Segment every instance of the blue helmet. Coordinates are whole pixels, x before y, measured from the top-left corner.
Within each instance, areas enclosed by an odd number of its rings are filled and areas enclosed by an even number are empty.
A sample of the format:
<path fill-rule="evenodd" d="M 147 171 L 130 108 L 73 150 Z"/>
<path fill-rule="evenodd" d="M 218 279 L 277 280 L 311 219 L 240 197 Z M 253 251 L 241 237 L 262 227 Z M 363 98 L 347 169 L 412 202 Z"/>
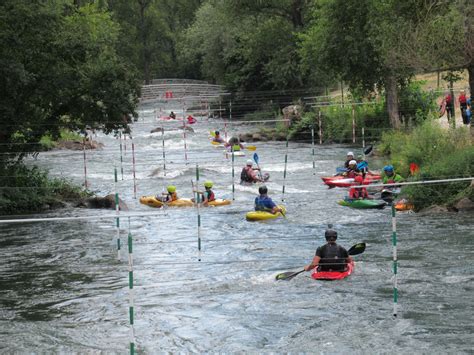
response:
<path fill-rule="evenodd" d="M 387 165 L 382 169 L 386 172 L 392 172 L 394 171 L 394 167 L 391 165 Z"/>

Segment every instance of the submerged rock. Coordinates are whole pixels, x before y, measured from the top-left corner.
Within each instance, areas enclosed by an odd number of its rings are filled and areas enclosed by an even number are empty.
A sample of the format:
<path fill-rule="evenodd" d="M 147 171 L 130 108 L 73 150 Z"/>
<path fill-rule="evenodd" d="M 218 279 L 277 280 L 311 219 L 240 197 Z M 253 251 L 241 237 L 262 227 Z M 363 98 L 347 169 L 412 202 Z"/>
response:
<path fill-rule="evenodd" d="M 110 194 L 104 197 L 96 196 L 88 198 L 80 202 L 75 207 L 80 207 L 98 209 L 115 209 L 115 194 Z M 119 198 L 119 210 L 124 211 L 128 211 L 129 209 L 125 202 Z"/>
<path fill-rule="evenodd" d="M 158 127 L 153 129 L 149 132 L 152 133 L 162 132 L 164 131 L 162 127 Z"/>
<path fill-rule="evenodd" d="M 86 140 L 85 143 L 82 141 L 76 140 L 72 140 L 74 141 L 61 141 L 57 143 L 56 148 L 57 149 L 81 150 L 83 150 L 85 145 L 85 150 L 102 149 L 105 145 L 94 140 Z"/>
<path fill-rule="evenodd" d="M 458 211 L 462 212 L 463 211 L 474 211 L 474 202 L 470 200 L 470 199 L 466 197 L 467 198 L 463 198 L 454 205 L 454 208 Z"/>

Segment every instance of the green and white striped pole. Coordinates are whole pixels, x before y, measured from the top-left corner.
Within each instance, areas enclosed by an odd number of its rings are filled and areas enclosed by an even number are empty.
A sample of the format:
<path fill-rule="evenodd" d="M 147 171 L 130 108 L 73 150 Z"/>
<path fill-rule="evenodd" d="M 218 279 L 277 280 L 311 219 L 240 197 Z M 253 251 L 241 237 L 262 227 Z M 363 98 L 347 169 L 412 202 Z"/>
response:
<path fill-rule="evenodd" d="M 164 176 L 166 176 L 166 164 L 165 147 L 164 129 L 164 127 L 162 123 L 162 148 L 163 166 Z"/>
<path fill-rule="evenodd" d="M 198 238 L 198 261 L 201 261 L 201 225 L 200 204 L 200 195 L 197 191 L 199 190 L 199 168 L 197 163 L 196 166 L 196 198 L 197 214 L 198 230 L 197 228 Z"/>
<path fill-rule="evenodd" d="M 129 311 L 130 333 L 130 354 L 133 355 L 135 352 L 135 342 L 134 321 L 134 305 L 133 272 L 133 246 L 132 248 L 133 240 L 132 235 L 130 231 L 130 216 L 129 218 L 129 223 L 128 246 L 128 262 L 129 284 Z"/>
<path fill-rule="evenodd" d="M 395 204 L 392 203 L 391 209 L 392 219 L 392 234 L 393 256 L 393 271 L 394 275 L 393 288 L 393 316 L 397 318 L 398 298 L 398 293 L 397 274 L 398 270 L 397 251 L 397 242 L 396 219 L 396 213 Z"/>
<path fill-rule="evenodd" d="M 120 219 L 118 216 L 116 219 L 116 231 L 117 251 L 117 257 L 119 261 L 121 257 L 121 251 L 120 230 Z M 118 168 L 114 167 L 114 171 L 115 189 L 115 208 L 117 216 L 119 215 L 119 198 L 117 184 L 118 180 L 117 173 L 117 169 Z"/>
<path fill-rule="evenodd" d="M 232 161 L 232 199 L 234 202 L 235 198 L 235 156 L 233 147 L 231 145 Z"/>
<path fill-rule="evenodd" d="M 287 171 L 288 152 L 289 140 L 288 142 L 288 137 L 287 135 L 286 144 L 285 160 L 284 167 L 283 181 L 282 194 L 282 201 L 284 201 L 285 193 L 285 187 Z"/>
<path fill-rule="evenodd" d="M 312 147 L 312 159 L 313 175 L 315 175 L 315 150 L 314 133 L 314 123 L 311 128 Z"/>

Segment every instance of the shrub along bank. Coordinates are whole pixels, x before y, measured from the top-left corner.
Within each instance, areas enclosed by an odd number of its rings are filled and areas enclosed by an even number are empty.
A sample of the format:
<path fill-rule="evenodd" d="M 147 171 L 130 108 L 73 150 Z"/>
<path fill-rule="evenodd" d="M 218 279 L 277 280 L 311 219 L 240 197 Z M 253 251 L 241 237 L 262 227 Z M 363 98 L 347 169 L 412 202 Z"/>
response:
<path fill-rule="evenodd" d="M 409 176 L 409 163 L 416 163 L 420 168 L 419 172 L 408 179 L 412 181 L 433 180 L 466 177 L 472 177 L 474 172 L 474 149 L 468 129 L 462 128 L 446 130 L 439 126 L 436 122 L 429 120 L 414 129 L 409 133 L 394 131 L 384 133 L 380 144 L 377 148 L 379 152 L 390 156 L 391 163 L 402 176 Z M 452 208 L 460 199 L 467 198 L 474 202 L 474 193 L 471 182 L 459 182 L 406 186 L 403 191 L 414 204 L 417 211 L 433 205 L 443 205 Z"/>

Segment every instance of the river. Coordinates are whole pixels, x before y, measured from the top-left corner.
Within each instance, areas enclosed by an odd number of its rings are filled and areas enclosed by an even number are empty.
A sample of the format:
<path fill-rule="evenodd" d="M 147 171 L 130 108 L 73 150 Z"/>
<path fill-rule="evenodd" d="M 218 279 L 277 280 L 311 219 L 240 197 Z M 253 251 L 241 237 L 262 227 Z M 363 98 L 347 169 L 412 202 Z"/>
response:
<path fill-rule="evenodd" d="M 361 353 L 473 353 L 473 283 L 474 231 L 472 214 L 423 215 L 410 213 L 397 213 L 399 267 L 398 272 L 399 306 L 398 317 L 393 318 L 393 288 L 391 222 L 390 210 L 356 210 L 340 206 L 335 202 L 348 192 L 343 189 L 327 189 L 319 177 L 332 174 L 344 158 L 347 150 L 361 151 L 360 147 L 315 145 L 314 168 L 311 144 L 289 143 L 284 203 L 288 209 L 287 218 L 261 223 L 246 222 L 245 213 L 252 209 L 257 188 L 235 185 L 235 200 L 231 206 L 201 209 L 202 231 L 202 251 L 198 262 L 197 211 L 193 208 L 157 210 L 140 204 L 134 197 L 131 143 L 129 139 L 123 147 L 123 181 L 120 170 L 120 145 L 116 138 L 99 134 L 96 139 L 105 145 L 103 150 L 87 152 L 87 178 L 91 190 L 103 195 L 114 192 L 114 163 L 119 171 L 118 193 L 133 212 L 160 212 L 156 215 L 121 219 L 121 239 L 124 246 L 129 231 L 133 238 L 136 347 L 140 353 L 177 352 L 300 352 L 334 354 Z M 2 224 L 0 228 L 1 278 L 1 336 L 0 349 L 3 353 L 88 352 L 127 353 L 130 334 L 128 311 L 128 267 L 126 247 L 117 261 L 114 220 L 103 219 L 14 224 Z M 208 131 L 217 128 L 224 132 L 222 122 L 199 118 L 186 138 L 189 164 L 185 163 L 183 135 L 177 124 L 165 122 L 166 177 L 163 170 L 161 133 L 148 133 L 158 125 L 149 107 L 141 107 L 139 122 L 132 124 L 136 162 L 137 196 L 159 194 L 167 184 L 175 184 L 181 197 L 191 197 L 196 164 L 200 167 L 200 183 L 212 179 L 217 197 L 232 198 L 231 162 L 220 149 L 209 144 Z M 332 282 L 316 282 L 306 272 L 289 281 L 275 282 L 274 277 L 279 272 L 299 269 L 310 261 L 316 248 L 324 242 L 324 232 L 329 222 L 339 231 L 338 243 L 348 248 L 361 240 L 368 244 L 366 251 L 356 257 L 355 271 L 348 279 Z M 270 173 L 269 196 L 281 203 L 286 148 L 284 142 L 255 143 L 262 169 Z M 84 182 L 82 151 L 53 151 L 40 154 L 35 164 L 50 170 L 51 175 L 65 177 L 79 184 Z M 68 208 L 40 215 L 50 217 L 106 215 L 113 211 Z M 247 152 L 247 157 L 237 157 L 235 163 L 236 181 L 245 162 L 254 152 Z M 228 126 L 231 132 L 255 130 L 255 125 Z"/>

